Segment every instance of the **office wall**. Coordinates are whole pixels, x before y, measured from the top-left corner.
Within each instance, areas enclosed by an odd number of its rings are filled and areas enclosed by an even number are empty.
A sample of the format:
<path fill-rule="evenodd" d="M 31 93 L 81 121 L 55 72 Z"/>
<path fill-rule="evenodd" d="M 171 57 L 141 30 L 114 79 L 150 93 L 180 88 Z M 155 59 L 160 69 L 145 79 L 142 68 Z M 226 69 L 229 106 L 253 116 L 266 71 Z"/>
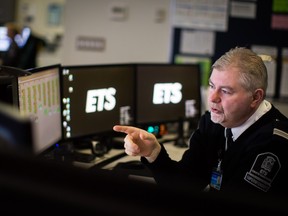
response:
<path fill-rule="evenodd" d="M 121 1 L 109 0 L 66 0 L 64 21 L 65 29 L 62 51 L 62 63 L 67 65 L 74 64 L 87 64 L 133 62 L 168 62 L 170 57 L 171 27 L 169 18 L 170 0 L 125 0 Z M 83 46 L 79 48 L 79 41 L 81 40 Z M 116 10 L 120 8 L 124 10 Z"/>

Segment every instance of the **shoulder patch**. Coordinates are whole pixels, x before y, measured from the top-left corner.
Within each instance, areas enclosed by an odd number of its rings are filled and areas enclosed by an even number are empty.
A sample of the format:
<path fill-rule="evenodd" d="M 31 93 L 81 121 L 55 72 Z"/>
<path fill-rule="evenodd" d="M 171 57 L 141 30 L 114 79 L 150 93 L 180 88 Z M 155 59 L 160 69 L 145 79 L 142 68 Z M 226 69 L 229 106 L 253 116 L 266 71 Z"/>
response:
<path fill-rule="evenodd" d="M 276 155 L 270 152 L 266 152 L 257 155 L 255 160 L 249 172 L 247 172 L 244 178 L 245 181 L 265 192 L 267 192 L 271 186 L 272 183 L 277 174 L 281 167 L 281 163 Z"/>
<path fill-rule="evenodd" d="M 276 135 L 283 137 L 283 138 L 288 139 L 288 133 L 287 133 L 282 130 L 275 128 L 274 127 L 273 134 Z"/>

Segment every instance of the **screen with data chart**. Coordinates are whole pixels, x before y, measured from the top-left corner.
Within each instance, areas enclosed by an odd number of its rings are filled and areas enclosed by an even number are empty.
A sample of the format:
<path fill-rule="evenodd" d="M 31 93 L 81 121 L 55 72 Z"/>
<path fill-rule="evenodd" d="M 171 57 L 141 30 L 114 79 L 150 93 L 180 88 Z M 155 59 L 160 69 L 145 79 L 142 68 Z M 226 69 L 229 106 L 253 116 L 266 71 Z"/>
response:
<path fill-rule="evenodd" d="M 55 144 L 62 139 L 61 114 L 61 102 L 60 79 L 60 65 L 52 65 L 44 67 L 30 69 L 31 75 L 17 77 L 17 95 L 19 111 L 21 115 L 30 117 L 33 123 L 34 131 L 34 143 L 33 151 L 38 155 Z"/>

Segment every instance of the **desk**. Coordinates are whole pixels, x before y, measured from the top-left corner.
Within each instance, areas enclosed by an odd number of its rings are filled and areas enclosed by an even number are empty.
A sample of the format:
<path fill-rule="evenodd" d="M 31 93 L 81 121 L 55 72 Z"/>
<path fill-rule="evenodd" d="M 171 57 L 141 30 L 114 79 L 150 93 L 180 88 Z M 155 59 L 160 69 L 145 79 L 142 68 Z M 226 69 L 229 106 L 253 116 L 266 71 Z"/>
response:
<path fill-rule="evenodd" d="M 103 163 L 104 165 L 100 168 L 111 170 L 113 170 L 118 163 L 127 162 L 133 160 L 140 160 L 140 156 L 130 156 L 126 154 L 125 153 L 124 149 L 111 149 L 110 151 L 101 157 L 96 157 L 95 160 L 90 163 L 77 162 L 73 162 L 74 165 L 80 167 L 87 169 L 88 169 L 98 164 L 99 164 Z M 172 159 L 177 160 L 177 161 L 181 159 L 182 155 L 187 148 L 188 147 L 179 147 L 175 146 L 173 141 L 169 141 L 169 142 L 164 143 L 165 148 Z M 154 182 L 154 179 L 153 179 L 149 177 L 145 177 L 141 176 L 141 177 L 135 175 L 131 175 L 128 177 L 140 179 L 141 180 Z M 82 150 L 80 151 L 87 154 L 87 150 Z M 105 161 L 110 161 L 110 162 L 106 164 Z"/>
<path fill-rule="evenodd" d="M 121 148 L 117 149 L 112 148 L 107 153 L 102 156 L 99 156 L 95 158 L 92 162 L 88 163 L 79 162 L 77 161 L 73 162 L 74 165 L 79 167 L 86 168 L 88 169 L 97 164 L 102 163 L 106 161 L 110 161 L 112 162 L 108 164 L 103 166 L 102 168 L 107 169 L 113 169 L 114 166 L 119 162 L 125 162 L 133 160 L 140 160 L 140 157 L 134 156 L 130 156 L 126 154 L 125 153 L 124 149 Z M 158 141 L 162 143 L 165 147 L 165 148 L 172 159 L 177 161 L 181 159 L 182 155 L 187 148 L 188 147 L 179 147 L 174 145 L 175 143 L 176 142 L 172 140 L 175 140 L 177 136 L 176 134 L 168 134 L 163 136 L 163 138 L 159 138 Z M 120 147 L 124 144 L 123 137 L 121 138 L 116 138 L 118 145 L 122 145 Z M 91 154 L 91 150 L 89 149 L 85 149 L 83 150 L 78 150 L 79 152 L 87 154 Z M 121 143 L 123 140 L 123 144 Z M 112 159 L 115 158 L 115 160 Z"/>

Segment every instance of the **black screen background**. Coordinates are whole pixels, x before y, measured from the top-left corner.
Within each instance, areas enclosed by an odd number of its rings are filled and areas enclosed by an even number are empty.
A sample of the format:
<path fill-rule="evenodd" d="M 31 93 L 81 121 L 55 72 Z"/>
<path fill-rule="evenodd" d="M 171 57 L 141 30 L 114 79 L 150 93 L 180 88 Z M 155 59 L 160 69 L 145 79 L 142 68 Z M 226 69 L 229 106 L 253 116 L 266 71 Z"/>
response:
<path fill-rule="evenodd" d="M 185 101 L 193 99 L 197 101 L 195 105 L 198 111 L 198 115 L 194 118 L 199 118 L 201 111 L 201 89 L 200 69 L 198 64 L 180 65 L 173 64 L 167 65 L 156 64 L 154 65 L 138 65 L 137 68 L 137 115 L 136 113 L 137 119 L 136 120 L 137 124 L 156 123 L 174 122 L 179 120 L 179 118 L 186 119 L 185 114 Z M 173 83 L 178 82 L 182 84 L 182 99 L 180 103 L 176 104 L 161 104 L 156 105 L 152 103 L 154 83 Z"/>
<path fill-rule="evenodd" d="M 68 69 L 73 76 L 73 82 L 68 81 L 68 76 L 63 76 L 63 98 L 70 97 L 70 115 L 71 119 L 69 125 L 71 128 L 71 137 L 69 138 L 81 137 L 98 134 L 104 132 L 112 131 L 113 126 L 116 124 L 120 124 L 120 107 L 127 106 L 131 107 L 130 111 L 131 117 L 133 117 L 134 109 L 134 73 L 133 66 L 117 65 L 110 65 L 108 66 L 79 66 L 63 67 L 62 71 Z M 87 90 L 94 89 L 107 88 L 112 87 L 117 89 L 116 98 L 116 105 L 114 109 L 110 111 L 106 111 L 87 113 L 85 111 Z M 71 85 L 73 88 L 73 93 L 69 93 L 68 89 Z M 131 125 L 133 120 L 132 118 Z"/>

